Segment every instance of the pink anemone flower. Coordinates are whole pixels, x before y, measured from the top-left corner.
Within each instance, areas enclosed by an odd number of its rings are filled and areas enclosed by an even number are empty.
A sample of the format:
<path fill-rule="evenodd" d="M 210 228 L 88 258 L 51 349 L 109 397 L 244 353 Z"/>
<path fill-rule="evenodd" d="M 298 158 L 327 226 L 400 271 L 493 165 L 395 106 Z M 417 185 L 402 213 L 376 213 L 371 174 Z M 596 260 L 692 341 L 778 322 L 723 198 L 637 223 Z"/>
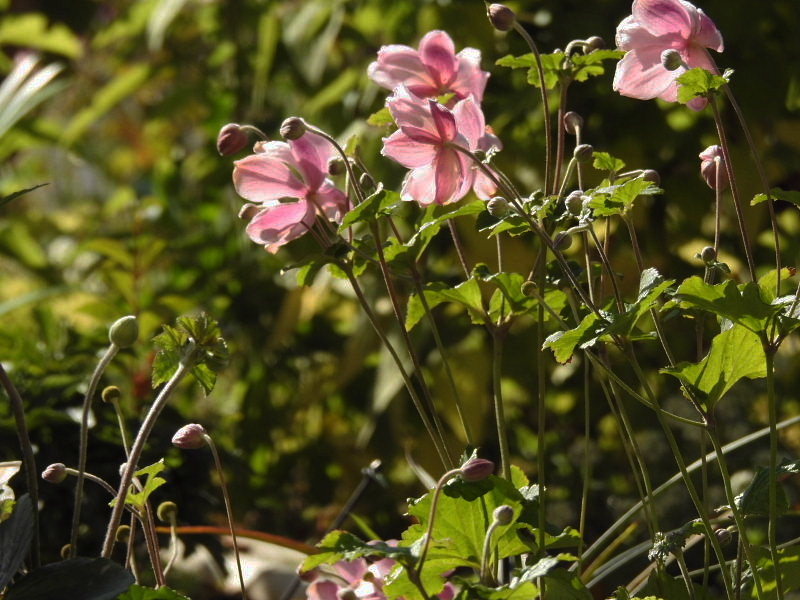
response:
<path fill-rule="evenodd" d="M 628 52 L 617 65 L 613 88 L 623 95 L 639 99 L 650 99 L 658 97 L 670 102 L 676 102 L 678 86 L 676 79 L 688 69 L 700 67 L 718 75 L 718 68 L 706 49 L 722 52 L 724 48 L 722 37 L 712 20 L 692 4 L 683 0 L 633 0 L 632 15 L 627 17 L 619 24 L 616 34 L 617 47 Z M 667 70 L 662 63 L 662 52 L 670 49 L 677 50 L 684 64 L 674 71 Z M 695 98 L 687 104 L 691 109 L 700 110 L 706 106 L 707 100 L 703 98 Z"/>
<path fill-rule="evenodd" d="M 435 97 L 448 93 L 454 93 L 457 99 L 463 99 L 470 95 L 474 96 L 477 102 L 481 102 L 489 74 L 480 68 L 481 52 L 473 48 L 465 48 L 456 54 L 453 41 L 445 31 L 434 30 L 426 34 L 420 41 L 419 50 L 403 45 L 392 45 L 384 46 L 379 50 L 377 60 L 368 66 L 368 75 L 375 83 L 389 90 L 394 90 L 401 85 L 405 85 L 414 95 L 421 97 Z"/>
<path fill-rule="evenodd" d="M 287 143 L 274 141 L 256 144 L 256 153 L 234 163 L 233 180 L 237 193 L 245 199 L 257 204 L 246 205 L 242 212 L 249 215 L 255 213 L 246 229 L 248 236 L 256 243 L 264 246 L 267 251 L 274 254 L 283 245 L 303 235 L 312 228 L 318 214 L 339 223 L 348 206 L 347 198 L 327 176 L 328 163 L 334 152 L 332 146 L 321 137 L 311 134 L 306 134 L 298 139 Z M 282 199 L 295 199 L 295 202 L 281 202 Z"/>
<path fill-rule="evenodd" d="M 425 100 L 418 97 L 405 87 L 401 85 L 387 101 L 387 105 L 400 129 L 384 140 L 383 154 L 412 170 L 405 177 L 401 192 L 401 198 L 408 201 L 413 200 L 423 205 L 444 204 L 460 200 L 472 187 L 480 198 L 487 199 L 495 193 L 495 186 L 468 156 L 452 147 L 458 145 L 471 151 L 497 149 L 502 148 L 500 142 L 486 127 L 483 114 L 474 97 L 470 96 L 456 103 L 452 111 L 433 100 Z"/>

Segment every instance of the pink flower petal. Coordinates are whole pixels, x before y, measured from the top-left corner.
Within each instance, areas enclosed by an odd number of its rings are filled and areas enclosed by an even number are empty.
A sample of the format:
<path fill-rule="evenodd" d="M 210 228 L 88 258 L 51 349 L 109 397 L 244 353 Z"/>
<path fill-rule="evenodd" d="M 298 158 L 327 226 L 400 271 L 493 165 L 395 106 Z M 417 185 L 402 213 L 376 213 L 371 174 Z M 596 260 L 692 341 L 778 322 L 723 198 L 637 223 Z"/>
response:
<path fill-rule="evenodd" d="M 472 96 L 458 102 L 454 108 L 453 113 L 458 131 L 465 137 L 469 145 L 469 149 L 473 151 L 478 149 L 479 140 L 485 135 L 485 119 L 480 107 Z"/>
<path fill-rule="evenodd" d="M 633 4 L 632 13 L 638 23 L 655 36 L 659 36 L 678 33 L 683 39 L 689 39 L 693 30 L 693 12 L 697 10 L 693 5 L 676 0 L 635 0 Z"/>
<path fill-rule="evenodd" d="M 306 133 L 298 139 L 289 142 L 292 154 L 310 190 L 316 190 L 322 183 L 327 176 L 328 162 L 334 155 L 334 148 L 329 142 L 320 136 L 310 133 Z"/>
<path fill-rule="evenodd" d="M 369 65 L 367 72 L 369 77 L 377 84 L 385 88 L 392 90 L 404 84 L 420 96 L 436 95 L 438 91 L 438 85 L 431 76 L 420 59 L 419 52 L 407 46 L 401 45 L 389 45 L 381 48 L 378 52 L 378 59 Z"/>
<path fill-rule="evenodd" d="M 326 179 L 315 193 L 311 197 L 314 201 L 315 207 L 322 211 L 323 215 L 327 218 L 337 223 L 341 223 L 342 218 L 349 208 L 347 198 L 343 192 L 337 188 L 331 180 Z"/>
<path fill-rule="evenodd" d="M 384 146 L 381 152 L 384 155 L 396 161 L 407 168 L 417 168 L 431 163 L 434 159 L 436 155 L 436 147 L 428 143 L 421 143 L 407 136 L 402 130 L 398 130 L 388 137 L 383 139 Z"/>
<path fill-rule="evenodd" d="M 493 181 L 481 171 L 476 171 L 473 186 L 473 190 L 480 199 L 484 200 L 488 200 L 496 194 L 497 188 Z"/>
<path fill-rule="evenodd" d="M 401 199 L 405 201 L 415 201 L 422 205 L 428 205 L 434 202 L 435 198 L 435 173 L 433 163 L 425 166 L 411 170 L 405 177 L 401 191 Z"/>
<path fill-rule="evenodd" d="M 453 42 L 449 35 L 443 31 L 436 30 L 428 33 L 420 40 L 419 55 L 421 60 L 434 80 L 442 90 L 446 89 L 455 77 L 458 69 L 458 63 Z"/>
<path fill-rule="evenodd" d="M 437 156 L 434 166 L 434 178 L 435 192 L 433 201 L 439 204 L 446 204 L 460 199 L 467 190 L 462 191 L 465 178 L 469 173 L 464 171 L 463 164 L 458 152 L 453 150 L 442 150 Z"/>
<path fill-rule="evenodd" d="M 276 253 L 281 246 L 303 235 L 313 226 L 316 212 L 314 206 L 304 200 L 296 202 L 281 204 L 269 207 L 263 210 L 254 217 L 246 229 L 247 235 L 255 242 L 265 246 L 270 253 Z"/>
<path fill-rule="evenodd" d="M 429 100 L 429 107 L 438 136 L 441 142 L 451 142 L 456 136 L 457 132 L 455 119 L 453 113 L 448 109 L 434 100 Z"/>
<path fill-rule="evenodd" d="M 365 559 L 359 559 L 352 561 L 340 561 L 335 564 L 334 568 L 339 574 L 343 576 L 348 583 L 352 584 L 360 581 L 368 571 L 368 565 Z"/>
<path fill-rule="evenodd" d="M 338 594 L 339 586 L 331 580 L 318 580 L 311 583 L 306 590 L 307 600 L 338 600 Z"/>
<path fill-rule="evenodd" d="M 696 27 L 693 33 L 693 38 L 695 42 L 705 47 L 710 48 L 718 52 L 724 52 L 724 43 L 721 34 L 713 22 L 701 9 L 697 9 L 698 14 Z"/>
<path fill-rule="evenodd" d="M 490 74 L 480 68 L 481 54 L 479 50 L 472 48 L 464 48 L 457 54 L 458 62 L 458 71 L 455 79 L 449 88 L 460 98 L 467 98 L 470 94 L 474 96 L 477 102 L 481 102 L 482 100 L 487 81 Z"/>
<path fill-rule="evenodd" d="M 302 198 L 306 191 L 306 186 L 295 174 L 289 165 L 294 162 L 289 153 L 288 145 L 278 142 L 272 142 L 264 146 L 264 150 L 260 153 L 248 156 L 234 163 L 233 180 L 234 186 L 238 194 L 249 201 L 261 203 L 282 198 Z M 285 146 L 285 150 L 281 147 L 277 145 Z"/>
<path fill-rule="evenodd" d="M 631 50 L 617 64 L 613 85 L 613 89 L 623 95 L 639 99 L 650 99 L 661 96 L 674 82 L 677 72 L 671 72 L 664 68 L 661 62 L 661 48 L 653 45 L 639 49 Z"/>

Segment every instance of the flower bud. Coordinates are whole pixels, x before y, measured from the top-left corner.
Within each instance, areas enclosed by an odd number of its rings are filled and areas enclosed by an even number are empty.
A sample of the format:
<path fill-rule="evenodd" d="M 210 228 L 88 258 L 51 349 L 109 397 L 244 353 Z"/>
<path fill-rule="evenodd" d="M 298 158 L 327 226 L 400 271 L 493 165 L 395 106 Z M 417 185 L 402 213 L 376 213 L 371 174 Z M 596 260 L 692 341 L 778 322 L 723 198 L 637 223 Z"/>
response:
<path fill-rule="evenodd" d="M 127 543 L 130 537 L 130 526 L 126 525 L 120 525 L 117 529 L 115 537 L 115 540 L 120 543 Z"/>
<path fill-rule="evenodd" d="M 661 53 L 661 62 L 665 69 L 669 71 L 674 71 L 683 66 L 684 62 L 679 52 L 674 49 L 667 49 Z"/>
<path fill-rule="evenodd" d="M 126 348 L 132 346 L 137 340 L 139 333 L 138 321 L 135 316 L 129 315 L 119 319 L 109 328 L 109 338 L 110 342 L 119 348 Z"/>
<path fill-rule="evenodd" d="M 305 122 L 300 117 L 290 117 L 284 120 L 280 128 L 280 135 L 287 140 L 296 140 L 303 136 L 307 129 Z"/>
<path fill-rule="evenodd" d="M 244 149 L 249 144 L 249 138 L 245 130 L 239 124 L 233 123 L 229 123 L 222 127 L 219 132 L 216 144 L 219 154 L 223 156 L 227 156 L 235 154 Z"/>
<path fill-rule="evenodd" d="M 460 476 L 464 481 L 471 482 L 475 482 L 483 480 L 493 473 L 496 465 L 491 461 L 487 459 L 477 458 L 471 458 L 462 465 L 460 469 Z"/>
<path fill-rule="evenodd" d="M 724 156 L 723 149 L 718 145 L 712 145 L 705 149 L 699 156 L 701 163 L 700 171 L 702 176 L 710 188 L 717 190 L 718 180 L 719 178 L 719 191 L 726 189 L 729 184 L 729 180 L 726 168 L 724 162 Z"/>
<path fill-rule="evenodd" d="M 591 160 L 594 152 L 594 150 L 592 146 L 588 144 L 580 144 L 574 149 L 573 156 L 578 162 L 582 164 L 587 162 Z"/>
<path fill-rule="evenodd" d="M 67 478 L 67 473 L 65 465 L 62 463 L 53 463 L 44 469 L 44 470 L 41 474 L 42 479 L 53 484 L 59 484 Z"/>
<path fill-rule="evenodd" d="M 120 389 L 116 386 L 107 386 L 102 390 L 101 397 L 102 401 L 106 403 L 112 403 L 118 401 L 121 397 L 121 393 Z"/>
<path fill-rule="evenodd" d="M 359 178 L 359 185 L 362 190 L 369 191 L 375 189 L 375 182 L 373 178 L 367 173 L 362 173 Z"/>
<path fill-rule="evenodd" d="M 561 232 L 554 238 L 553 243 L 555 249 L 563 252 L 570 248 L 572 244 L 572 237 L 569 233 Z"/>
<path fill-rule="evenodd" d="M 71 550 L 71 544 L 68 543 L 63 545 L 60 550 L 60 556 L 62 559 L 66 559 L 70 558 Z"/>
<path fill-rule="evenodd" d="M 584 120 L 578 112 L 570 111 L 563 116 L 563 125 L 566 132 L 571 135 L 576 135 L 579 129 L 583 127 Z"/>
<path fill-rule="evenodd" d="M 168 523 L 172 523 L 177 518 L 178 508 L 174 502 L 166 501 L 158 505 L 156 513 L 159 520 Z"/>
<path fill-rule="evenodd" d="M 516 15 L 510 8 L 502 4 L 494 3 L 487 7 L 487 15 L 493 27 L 499 31 L 506 32 L 512 29 L 516 21 Z"/>
<path fill-rule="evenodd" d="M 584 194 L 582 190 L 574 190 L 564 200 L 566 210 L 572 215 L 578 217 L 581 213 L 583 208 Z"/>
<path fill-rule="evenodd" d="M 731 532 L 726 528 L 721 528 L 714 531 L 714 534 L 722 547 L 730 543 L 733 537 Z"/>
<path fill-rule="evenodd" d="M 332 176 L 336 176 L 344 174 L 347 170 L 344 161 L 338 157 L 334 157 L 329 160 L 328 165 L 328 174 Z"/>
<path fill-rule="evenodd" d="M 700 257 L 704 263 L 714 263 L 717 259 L 717 253 L 715 249 L 710 246 L 706 246 L 701 250 Z"/>
<path fill-rule="evenodd" d="M 501 505 L 496 508 L 493 513 L 493 519 L 500 525 L 507 525 L 511 523 L 513 519 L 514 515 L 514 511 L 512 507 L 508 505 Z"/>
<path fill-rule="evenodd" d="M 585 40 L 587 44 L 589 52 L 602 49 L 606 46 L 604 39 L 599 36 L 591 36 Z"/>
<path fill-rule="evenodd" d="M 661 182 L 659 173 L 652 169 L 647 169 L 642 172 L 642 178 L 643 180 L 651 182 L 657 186 L 659 186 Z"/>
<path fill-rule="evenodd" d="M 174 435 L 171 441 L 174 446 L 183 449 L 198 449 L 202 447 L 206 444 L 205 436 L 206 432 L 202 425 L 196 424 L 188 424 L 178 430 Z"/>
<path fill-rule="evenodd" d="M 490 199 L 487 203 L 486 207 L 489 214 L 497 218 L 501 218 L 508 214 L 509 210 L 509 202 L 503 197 L 497 196 Z"/>
<path fill-rule="evenodd" d="M 537 284 L 533 281 L 528 280 L 524 282 L 521 286 L 521 292 L 527 297 L 537 297 L 538 293 L 538 288 Z"/>

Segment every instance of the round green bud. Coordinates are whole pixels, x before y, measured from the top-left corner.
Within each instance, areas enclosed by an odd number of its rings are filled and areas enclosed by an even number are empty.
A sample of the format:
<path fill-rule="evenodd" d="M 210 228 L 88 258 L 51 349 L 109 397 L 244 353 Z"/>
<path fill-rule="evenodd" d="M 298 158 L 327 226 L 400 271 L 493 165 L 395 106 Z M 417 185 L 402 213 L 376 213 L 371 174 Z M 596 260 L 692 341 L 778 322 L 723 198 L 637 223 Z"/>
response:
<path fill-rule="evenodd" d="M 487 210 L 489 214 L 497 218 L 501 218 L 508 214 L 509 210 L 509 204 L 507 200 L 500 196 L 496 196 L 487 201 Z"/>
<path fill-rule="evenodd" d="M 583 127 L 584 120 L 581 115 L 574 111 L 568 111 L 563 118 L 563 125 L 566 132 L 571 135 L 576 135 L 577 131 Z"/>
<path fill-rule="evenodd" d="M 576 217 L 580 215 L 583 209 L 584 195 L 583 190 L 574 190 L 564 200 L 566 210 L 572 215 Z"/>
<path fill-rule="evenodd" d="M 127 543 L 130 537 L 130 526 L 126 525 L 120 525 L 117 529 L 115 537 L 115 540 L 120 543 Z"/>
<path fill-rule="evenodd" d="M 132 346 L 137 341 L 139 333 L 138 318 L 132 315 L 128 315 L 117 320 L 109 329 L 109 338 L 110 342 L 119 348 L 126 348 Z"/>
<path fill-rule="evenodd" d="M 561 231 L 554 239 L 553 242 L 555 249 L 563 252 L 570 248 L 572 244 L 572 235 Z"/>
<path fill-rule="evenodd" d="M 101 397 L 102 401 L 106 403 L 110 403 L 118 401 L 121 397 L 121 393 L 120 389 L 116 386 L 107 386 L 102 390 Z"/>
<path fill-rule="evenodd" d="M 710 246 L 705 246 L 701 251 L 700 256 L 704 263 L 714 263 L 717 259 L 717 253 L 715 249 Z"/>
<path fill-rule="evenodd" d="M 605 41 L 601 37 L 597 36 L 591 36 L 585 40 L 587 44 L 589 51 L 599 50 L 606 47 Z"/>
<path fill-rule="evenodd" d="M 507 525 L 511 523 L 514 517 L 514 511 L 512 507 L 508 505 L 501 505 L 496 508 L 493 513 L 493 519 L 500 525 Z"/>
<path fill-rule="evenodd" d="M 538 288 L 537 284 L 533 281 L 528 280 L 524 282 L 521 286 L 521 292 L 527 297 L 536 297 Z"/>
<path fill-rule="evenodd" d="M 165 501 L 158 505 L 156 513 L 158 518 L 161 522 L 171 523 L 177 518 L 178 508 L 176 503 L 169 501 Z"/>
<path fill-rule="evenodd" d="M 582 164 L 589 162 L 592 158 L 594 151 L 593 147 L 588 144 L 580 144 L 574 149 L 573 156 L 578 162 Z"/>

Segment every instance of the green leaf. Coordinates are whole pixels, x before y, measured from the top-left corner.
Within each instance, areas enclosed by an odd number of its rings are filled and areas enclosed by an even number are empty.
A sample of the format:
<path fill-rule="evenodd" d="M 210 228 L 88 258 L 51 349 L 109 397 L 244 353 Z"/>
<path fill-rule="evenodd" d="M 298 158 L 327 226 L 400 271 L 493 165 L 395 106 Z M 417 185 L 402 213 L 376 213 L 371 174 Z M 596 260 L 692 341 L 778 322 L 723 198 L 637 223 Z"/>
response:
<path fill-rule="evenodd" d="M 323 565 L 331 565 L 343 560 L 350 561 L 365 557 L 384 558 L 390 558 L 400 561 L 406 561 L 413 558 L 411 549 L 407 547 L 397 546 L 378 541 L 365 542 L 351 533 L 339 529 L 326 535 L 317 546 L 320 550 L 319 554 L 314 554 L 307 557 L 300 567 L 300 571 L 304 573 Z"/>
<path fill-rule="evenodd" d="M 19 570 L 26 557 L 34 535 L 33 506 L 29 495 L 25 494 L 17 500 L 12 514 L 0 524 L 0 590 L 4 589 Z"/>
<path fill-rule="evenodd" d="M 146 480 L 141 491 L 135 491 L 135 487 L 132 485 L 127 494 L 125 502 L 137 508 L 142 508 L 153 491 L 166 483 L 166 480 L 157 475 L 166 469 L 163 458 L 156 463 L 135 472 L 135 477 L 146 477 Z M 109 506 L 115 506 L 117 498 L 114 498 L 109 504 Z"/>
<path fill-rule="evenodd" d="M 776 285 L 778 281 L 778 274 L 777 270 L 773 269 L 758 279 L 758 286 L 760 290 L 761 297 L 767 302 L 772 303 L 777 299 L 776 290 Z M 785 282 L 796 274 L 796 269 L 785 267 L 781 269 L 780 278 L 781 283 Z"/>
<path fill-rule="evenodd" d="M 720 89 L 727 84 L 732 71 L 726 71 L 724 76 L 716 75 L 700 67 L 688 70 L 676 79 L 679 84 L 678 93 L 678 101 L 684 104 L 697 97 L 706 97 Z"/>
<path fill-rule="evenodd" d="M 72 33 L 68 27 L 62 24 L 56 24 L 49 26 L 45 15 L 35 12 L 27 12 L 22 14 L 5 14 L 0 25 L 0 45 L 10 45 L 39 50 L 57 54 L 73 59 L 79 58 L 82 53 L 82 44 L 80 39 Z"/>
<path fill-rule="evenodd" d="M 547 591 L 547 597 L 556 600 L 592 600 L 592 595 L 581 581 L 577 574 L 570 572 L 563 568 L 559 568 L 549 573 L 545 578 L 545 587 Z"/>
<path fill-rule="evenodd" d="M 126 592 L 119 596 L 117 600 L 191 600 L 187 597 L 172 589 L 165 586 L 158 589 L 149 588 L 135 584 Z"/>
<path fill-rule="evenodd" d="M 0 197 L 0 207 L 26 194 L 39 188 L 50 184 L 46 183 L 42 183 L 26 189 L 19 190 L 8 195 Z"/>
<path fill-rule="evenodd" d="M 726 393 L 742 378 L 756 379 L 766 377 L 766 359 L 762 344 L 757 334 L 740 325 L 735 325 L 714 337 L 709 353 L 699 363 L 682 363 L 673 368 L 664 368 L 661 372 L 675 376 L 698 396 L 709 410 L 713 409 Z"/>
<path fill-rule="evenodd" d="M 591 198 L 589 206 L 597 217 L 605 217 L 625 213 L 629 211 L 635 199 L 642 195 L 653 195 L 663 193 L 663 190 L 650 181 L 638 177 L 619 184 L 594 189 L 586 193 Z"/>
<path fill-rule="evenodd" d="M 535 59 L 532 53 L 527 54 L 516 57 L 512 55 L 508 55 L 499 59 L 495 63 L 496 65 L 514 69 L 523 68 L 529 68 L 535 64 Z"/>
<path fill-rule="evenodd" d="M 338 230 L 342 232 L 356 223 L 374 221 L 378 215 L 390 215 L 401 202 L 399 193 L 383 189 L 380 183 L 378 189 L 361 203 L 346 213 Z"/>
<path fill-rule="evenodd" d="M 606 152 L 596 152 L 593 153 L 593 166 L 596 170 L 605 171 L 611 174 L 613 174 L 619 171 L 625 167 L 625 162 L 620 159 L 613 156 Z"/>
<path fill-rule="evenodd" d="M 750 483 L 743 493 L 736 497 L 737 504 L 746 516 L 755 515 L 762 516 L 769 515 L 769 468 L 759 467 Z M 777 476 L 800 473 L 800 461 L 785 461 L 776 467 Z M 782 484 L 777 487 L 777 501 L 778 509 L 782 514 L 790 507 Z"/>
<path fill-rule="evenodd" d="M 495 588 L 486 586 L 479 583 L 461 578 L 457 578 L 456 581 L 462 592 L 457 596 L 458 600 L 529 600 L 539 597 L 539 589 L 531 582 L 524 582 L 517 585 L 506 585 Z"/>
<path fill-rule="evenodd" d="M 800 546 L 796 545 L 778 550 L 778 559 L 782 585 L 785 593 L 800 589 Z M 765 593 L 764 597 L 771 600 L 777 597 L 776 591 L 776 583 L 775 568 L 769 551 L 764 548 L 753 548 L 758 558 L 756 559 L 757 567 L 756 571 L 760 580 Z M 755 585 L 750 597 L 757 598 Z"/>
<path fill-rule="evenodd" d="M 482 297 L 480 287 L 476 279 L 470 279 L 452 288 L 444 288 L 439 292 L 446 301 L 454 302 L 463 306 L 468 310 L 472 323 L 477 324 L 484 324 L 486 321 L 486 314 L 483 307 Z"/>
<path fill-rule="evenodd" d="M 770 190 L 769 194 L 770 198 L 784 201 L 800 207 L 800 191 L 788 191 L 775 187 Z M 765 201 L 768 199 L 766 194 L 760 193 L 753 198 L 750 204 L 755 205 Z"/>
<path fill-rule="evenodd" d="M 573 66 L 573 76 L 576 81 L 581 82 L 585 81 L 590 77 L 602 75 L 606 70 L 602 63 L 605 60 L 618 60 L 625 54 L 623 51 L 606 49 L 592 51 L 588 54 L 574 54 L 569 58 Z"/>
<path fill-rule="evenodd" d="M 170 379 L 182 361 L 188 361 L 191 367 L 191 372 L 203 389 L 207 396 L 214 387 L 217 375 L 227 364 L 229 357 L 226 341 L 220 336 L 218 323 L 204 313 L 196 317 L 178 317 L 175 326 L 163 325 L 163 332 L 154 338 L 154 344 L 160 348 L 154 360 L 152 370 L 152 386 L 156 387 Z"/>
<path fill-rule="evenodd" d="M 555 360 L 563 364 L 569 362 L 578 346 L 582 349 L 592 346 L 608 325 L 607 321 L 601 320 L 596 313 L 588 313 L 576 328 L 566 331 L 560 331 L 550 335 L 544 341 L 543 348 L 549 348 L 554 352 Z"/>
<path fill-rule="evenodd" d="M 461 204 L 454 210 L 441 214 L 438 206 L 429 207 L 426 211 L 421 224 L 413 236 L 407 241 L 405 245 L 416 250 L 416 257 L 419 257 L 432 239 L 449 220 L 462 216 L 479 214 L 485 210 L 485 203 L 480 200 L 470 202 Z"/>
<path fill-rule="evenodd" d="M 391 113 L 387 107 L 383 107 L 383 108 L 369 116 L 367 119 L 367 124 L 376 127 L 386 127 L 396 124 Z"/>
<path fill-rule="evenodd" d="M 669 559 L 670 555 L 677 555 L 682 551 L 688 540 L 692 535 L 703 534 L 705 531 L 704 526 L 701 520 L 697 519 L 687 523 L 678 529 L 666 533 L 658 532 L 656 533 L 653 546 L 648 553 L 648 559 L 652 561 L 657 561 L 663 563 Z"/>
<path fill-rule="evenodd" d="M 50 564 L 31 571 L 11 587 L 6 595 L 4 600 L 51 600 L 65 598 L 72 600 L 113 600 L 128 589 L 135 581 L 133 575 L 117 563 L 109 559 L 80 557 Z"/>
<path fill-rule="evenodd" d="M 405 326 L 408 331 L 411 331 L 425 315 L 424 307 L 419 295 L 415 293 L 410 296 L 407 305 Z M 424 297 L 430 309 L 431 309 L 447 300 L 440 292 L 449 287 L 445 284 L 440 282 L 434 282 L 426 285 L 423 289 Z"/>
<path fill-rule="evenodd" d="M 694 276 L 685 280 L 676 291 L 675 297 L 683 307 L 697 308 L 720 317 L 726 318 L 760 335 L 766 335 L 770 322 L 781 310 L 781 306 L 768 304 L 761 297 L 759 288 L 756 283 L 751 282 L 738 286 L 731 280 L 715 285 L 707 284 L 699 276 Z"/>

